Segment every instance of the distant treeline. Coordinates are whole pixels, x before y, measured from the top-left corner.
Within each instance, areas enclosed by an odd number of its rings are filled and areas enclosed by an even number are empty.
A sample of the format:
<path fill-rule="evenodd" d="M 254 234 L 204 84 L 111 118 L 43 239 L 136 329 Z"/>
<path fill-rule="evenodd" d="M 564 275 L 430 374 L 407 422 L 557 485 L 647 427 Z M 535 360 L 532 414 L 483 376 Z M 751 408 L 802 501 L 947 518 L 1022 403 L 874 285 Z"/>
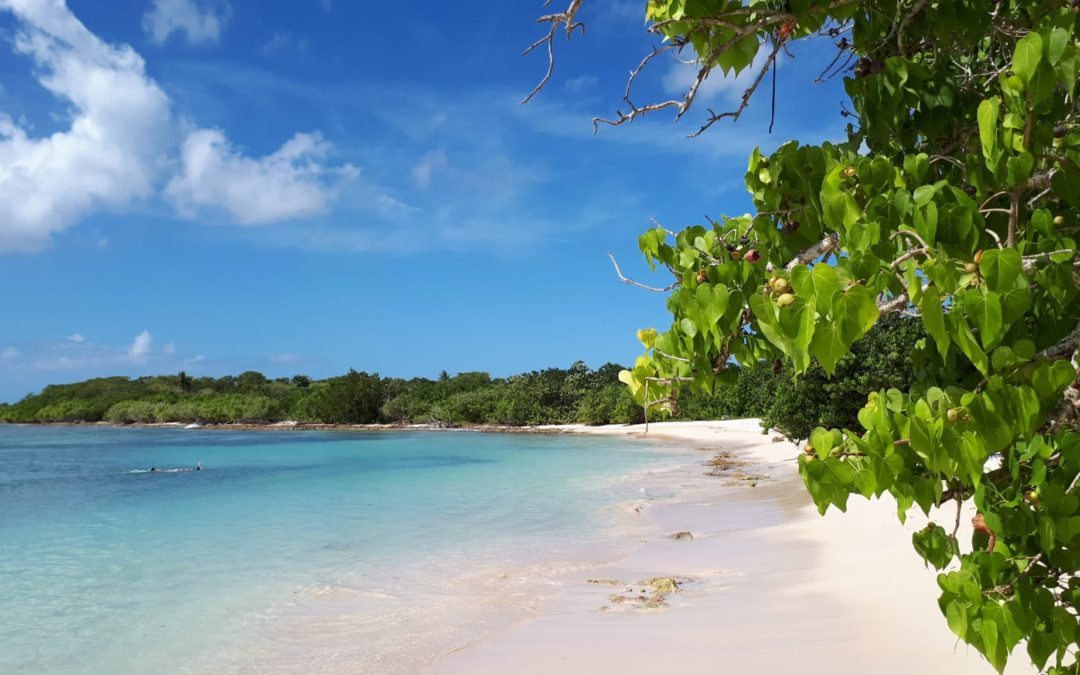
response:
<path fill-rule="evenodd" d="M 599 424 L 643 422 L 643 413 L 617 378 L 622 366 L 609 363 L 594 370 L 579 361 L 566 369 L 553 368 L 499 379 L 481 371 L 406 380 L 353 371 L 341 376 L 318 381 L 302 375 L 272 380 L 255 371 L 219 378 L 190 376 L 185 373 L 140 378 L 112 377 L 65 385 L 53 385 L 12 405 L 0 404 L 0 422 L 17 423 L 64 422 L 254 424 L 293 420 L 305 423 L 355 424 L 412 422 L 454 426 L 488 424 L 517 426 L 572 423 Z M 880 322 L 841 363 L 833 379 L 815 366 L 797 380 L 766 362 L 740 370 L 735 385 L 709 393 L 685 387 L 678 395 L 676 419 L 718 419 L 726 417 L 762 417 L 771 426 L 802 438 L 816 425 L 858 427 L 856 413 L 866 401 L 861 393 L 873 388 L 908 388 L 912 349 L 923 337 L 920 321 L 895 318 Z"/>

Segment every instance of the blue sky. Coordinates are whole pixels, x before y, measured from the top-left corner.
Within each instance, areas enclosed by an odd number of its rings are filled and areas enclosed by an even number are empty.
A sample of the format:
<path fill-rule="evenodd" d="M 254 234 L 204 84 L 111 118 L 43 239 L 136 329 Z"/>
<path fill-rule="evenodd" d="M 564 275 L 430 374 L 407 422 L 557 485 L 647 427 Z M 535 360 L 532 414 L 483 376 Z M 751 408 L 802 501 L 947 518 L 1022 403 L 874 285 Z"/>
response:
<path fill-rule="evenodd" d="M 750 208 L 742 179 L 749 151 L 794 138 L 809 142 L 843 137 L 842 83 L 810 84 L 831 57 L 823 43 L 783 61 L 775 134 L 767 135 L 767 87 L 738 125 L 720 123 L 700 139 L 686 139 L 707 106 L 732 108 L 746 82 L 713 78 L 699 108 L 676 126 L 666 112 L 594 135 L 590 118 L 615 111 L 629 71 L 654 43 L 643 29 L 644 1 L 586 0 L 582 14 L 589 33 L 558 45 L 558 68 L 547 90 L 526 107 L 518 104 L 547 68 L 544 54 L 519 55 L 542 29 L 532 22 L 544 9 L 541 2 L 395 3 L 323 0 L 0 0 L 0 401 L 14 400 L 49 383 L 113 374 L 133 375 L 178 372 L 219 375 L 253 369 L 273 375 L 334 375 L 350 368 L 398 376 L 434 376 L 440 371 L 487 370 L 498 376 L 583 360 L 631 362 L 639 351 L 635 329 L 668 324 L 662 298 L 618 284 L 605 254 L 613 250 L 629 272 L 647 279 L 635 242 L 652 215 L 673 229 Z M 673 61 L 657 62 L 636 89 L 639 102 L 677 96 L 693 70 Z"/>

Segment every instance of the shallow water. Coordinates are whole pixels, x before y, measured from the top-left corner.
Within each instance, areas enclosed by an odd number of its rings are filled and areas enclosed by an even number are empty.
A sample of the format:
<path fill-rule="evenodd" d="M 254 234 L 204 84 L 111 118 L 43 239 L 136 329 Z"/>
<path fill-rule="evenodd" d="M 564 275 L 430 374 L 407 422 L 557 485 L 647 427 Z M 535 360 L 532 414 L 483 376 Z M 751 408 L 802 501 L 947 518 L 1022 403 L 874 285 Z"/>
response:
<path fill-rule="evenodd" d="M 545 588 L 544 576 L 612 551 L 624 526 L 616 505 L 637 495 L 624 476 L 671 461 L 648 444 L 599 437 L 463 433 L 217 432 L 208 430 L 0 427 L 0 673 L 82 673 L 398 672 L 411 670 L 430 657 L 524 616 Z M 206 469 L 173 473 L 131 473 L 151 467 L 191 469 L 200 461 Z"/>

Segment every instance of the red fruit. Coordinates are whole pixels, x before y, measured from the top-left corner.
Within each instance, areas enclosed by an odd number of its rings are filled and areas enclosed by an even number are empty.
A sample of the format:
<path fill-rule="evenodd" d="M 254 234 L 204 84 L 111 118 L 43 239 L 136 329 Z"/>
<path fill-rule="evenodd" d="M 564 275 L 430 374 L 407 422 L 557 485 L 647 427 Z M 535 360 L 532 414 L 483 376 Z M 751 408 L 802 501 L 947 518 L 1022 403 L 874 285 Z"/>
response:
<path fill-rule="evenodd" d="M 744 257 L 746 261 L 752 263 L 756 263 L 761 258 L 760 253 L 756 249 L 752 249 L 746 253 Z"/>

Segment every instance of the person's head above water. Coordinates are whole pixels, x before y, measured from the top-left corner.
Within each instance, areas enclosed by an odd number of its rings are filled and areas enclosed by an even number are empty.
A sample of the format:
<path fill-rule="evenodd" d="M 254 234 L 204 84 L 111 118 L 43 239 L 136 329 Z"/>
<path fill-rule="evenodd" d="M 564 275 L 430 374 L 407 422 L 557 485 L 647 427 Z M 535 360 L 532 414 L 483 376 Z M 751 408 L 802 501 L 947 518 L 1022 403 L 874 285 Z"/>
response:
<path fill-rule="evenodd" d="M 151 467 L 150 471 L 152 472 L 156 472 L 159 470 L 155 467 Z"/>
<path fill-rule="evenodd" d="M 195 470 L 200 471 L 202 470 L 202 466 L 201 462 L 196 464 Z"/>

